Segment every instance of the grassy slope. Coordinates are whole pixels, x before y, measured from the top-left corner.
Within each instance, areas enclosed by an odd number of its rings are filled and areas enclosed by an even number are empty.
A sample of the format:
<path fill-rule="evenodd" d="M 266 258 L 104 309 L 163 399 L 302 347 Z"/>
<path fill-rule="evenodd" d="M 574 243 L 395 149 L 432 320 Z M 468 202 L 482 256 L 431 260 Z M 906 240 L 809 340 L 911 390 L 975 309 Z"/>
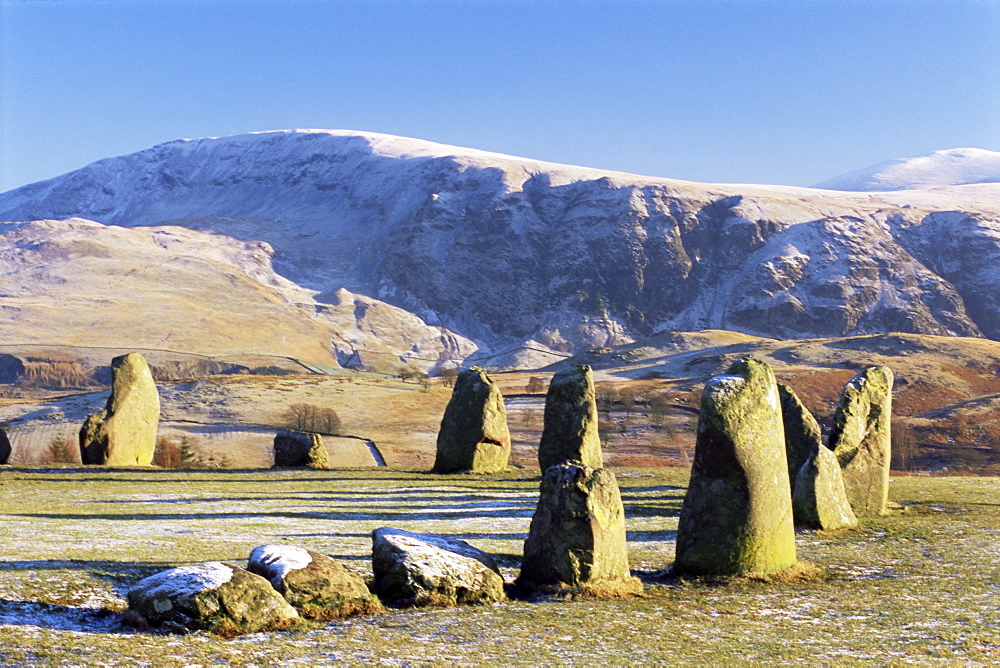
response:
<path fill-rule="evenodd" d="M 306 546 L 331 554 L 359 573 L 369 573 L 370 530 L 383 525 L 456 535 L 500 556 L 506 578 L 514 576 L 536 497 L 538 480 L 519 473 L 492 477 L 442 476 L 386 470 L 356 472 L 7 469 L 0 471 L 0 519 L 5 527 L 4 560 L 0 568 L 0 663 L 95 663 L 174 665 L 211 662 L 252 663 L 459 663 L 750 663 L 788 661 L 815 663 L 950 659 L 1000 662 L 1000 580 L 995 567 L 1000 526 L 999 482 L 991 478 L 902 478 L 893 480 L 892 497 L 909 508 L 906 513 L 871 521 L 857 530 L 833 535 L 799 533 L 799 557 L 820 566 L 825 577 L 799 584 L 658 582 L 654 574 L 669 564 L 686 473 L 676 469 L 618 470 L 628 515 L 629 545 L 633 567 L 648 581 L 648 597 L 636 601 L 515 603 L 475 609 L 394 612 L 380 617 L 316 625 L 301 631 L 259 635 L 230 641 L 200 636 L 177 637 L 136 634 L 116 626 L 118 617 L 98 610 L 121 607 L 121 595 L 133 581 L 167 566 L 216 559 L 241 561 L 256 544 L 275 542 Z"/>

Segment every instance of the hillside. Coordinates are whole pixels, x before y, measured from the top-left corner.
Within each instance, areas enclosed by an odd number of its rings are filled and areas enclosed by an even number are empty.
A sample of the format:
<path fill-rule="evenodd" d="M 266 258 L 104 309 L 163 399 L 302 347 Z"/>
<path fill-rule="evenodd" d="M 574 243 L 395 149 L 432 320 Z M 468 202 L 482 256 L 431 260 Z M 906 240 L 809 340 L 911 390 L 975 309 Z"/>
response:
<path fill-rule="evenodd" d="M 938 151 L 927 155 L 912 158 L 891 160 L 833 178 L 817 184 L 815 188 L 850 191 L 888 191 L 937 188 L 960 185 L 1000 182 L 1000 152 L 971 148 Z"/>
<path fill-rule="evenodd" d="M 1000 338 L 1000 183 L 889 193 L 849 193 L 785 187 L 699 184 L 558 165 L 372 133 L 303 130 L 173 142 L 90 165 L 76 172 L 0 194 L 0 220 L 79 217 L 125 227 L 175 225 L 249 243 L 267 242 L 274 250 L 275 273 L 312 293 L 318 310 L 344 303 L 338 290 L 403 309 L 447 339 L 429 358 L 490 359 L 493 366 L 538 365 L 587 348 L 631 343 L 665 331 L 719 329 L 783 338 L 843 336 L 893 331 Z M 363 357 L 370 346 L 382 356 L 403 355 L 407 336 L 390 327 L 356 328 L 367 335 L 337 351 L 341 358 Z"/>

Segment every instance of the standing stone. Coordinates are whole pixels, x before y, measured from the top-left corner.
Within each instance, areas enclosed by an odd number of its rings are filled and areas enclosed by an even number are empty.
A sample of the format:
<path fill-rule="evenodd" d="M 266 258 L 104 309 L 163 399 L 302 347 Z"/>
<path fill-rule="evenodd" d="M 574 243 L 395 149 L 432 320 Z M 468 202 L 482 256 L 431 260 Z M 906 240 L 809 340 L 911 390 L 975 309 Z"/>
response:
<path fill-rule="evenodd" d="M 321 469 L 329 469 L 329 454 L 324 444 L 322 435 L 316 433 L 279 429 L 274 440 L 274 467 L 307 467 Z"/>
<path fill-rule="evenodd" d="M 268 580 L 279 593 L 306 618 L 322 620 L 336 619 L 361 614 L 370 614 L 382 611 L 382 606 L 370 593 L 362 578 L 351 572 L 329 557 L 303 548 L 284 545 L 264 545 L 254 548 L 249 557 L 247 570 Z"/>
<path fill-rule="evenodd" d="M 793 517 L 780 402 L 773 372 L 767 364 L 750 357 L 734 362 L 725 374 L 709 379 L 703 392 L 694 460 L 688 489 L 682 506 L 677 535 L 675 570 L 684 573 L 714 575 L 768 574 L 786 570 L 796 564 Z"/>
<path fill-rule="evenodd" d="M 149 368 L 144 358 L 137 352 L 113 358 L 111 365 L 112 375 L 112 389 L 104 411 L 89 416 L 80 432 L 81 463 L 113 466 L 150 465 L 154 455 L 160 410 L 159 396 Z"/>
<path fill-rule="evenodd" d="M 580 365 L 555 373 L 550 383 L 546 398 L 543 429 L 538 454 L 540 469 L 544 473 L 549 466 L 571 460 L 575 460 L 591 468 L 603 468 L 603 460 L 598 429 L 598 417 L 595 390 L 591 368 L 587 365 Z"/>
<path fill-rule="evenodd" d="M 495 473 L 506 469 L 511 449 L 511 441 L 507 423 L 504 399 L 497 386 L 482 369 L 473 366 L 462 371 L 457 377 L 453 393 L 442 420 L 437 440 L 437 452 L 433 471 L 439 473 L 466 471 L 477 473 Z"/>
<path fill-rule="evenodd" d="M 299 619 L 298 614 L 271 585 L 266 579 L 235 566 L 218 562 L 212 562 L 191 566 L 186 566 L 170 569 L 141 580 L 128 592 L 129 612 L 147 625 L 177 632 L 200 630 L 228 636 L 270 629 L 281 629 Z"/>
<path fill-rule="evenodd" d="M 642 584 L 630 575 L 627 550 L 624 508 L 614 474 L 609 469 L 595 469 L 573 461 L 552 465 L 546 469 L 541 486 L 540 496 L 525 545 L 518 587 L 529 590 L 550 585 L 584 588 L 600 595 L 638 594 L 642 592 Z"/>
<path fill-rule="evenodd" d="M 794 517 L 796 525 L 815 529 L 828 530 L 856 526 L 857 520 L 848 500 L 840 466 L 833 452 L 823 446 L 800 469 L 794 482 L 792 500 Z"/>
<path fill-rule="evenodd" d="M 0 427 L 0 465 L 8 465 L 12 451 L 12 446 L 5 430 Z"/>
<path fill-rule="evenodd" d="M 384 527 L 373 531 L 372 569 L 374 577 L 372 589 L 386 603 L 400 607 L 413 606 L 453 606 L 459 604 L 489 604 L 506 599 L 503 578 L 493 557 L 461 540 L 437 535 L 415 533 Z"/>
<path fill-rule="evenodd" d="M 795 393 L 789 386 L 780 383 L 777 385 L 782 411 L 786 453 L 789 479 L 792 486 L 803 464 L 816 454 L 822 446 L 822 435 L 820 426 L 808 409 L 803 405 Z"/>
<path fill-rule="evenodd" d="M 835 453 L 843 471 L 843 476 L 848 498 L 857 517 L 872 517 L 884 514 L 887 506 L 891 450 L 891 392 L 894 380 L 891 370 L 883 366 L 875 366 L 858 373 L 846 385 L 835 413 L 827 446 Z"/>

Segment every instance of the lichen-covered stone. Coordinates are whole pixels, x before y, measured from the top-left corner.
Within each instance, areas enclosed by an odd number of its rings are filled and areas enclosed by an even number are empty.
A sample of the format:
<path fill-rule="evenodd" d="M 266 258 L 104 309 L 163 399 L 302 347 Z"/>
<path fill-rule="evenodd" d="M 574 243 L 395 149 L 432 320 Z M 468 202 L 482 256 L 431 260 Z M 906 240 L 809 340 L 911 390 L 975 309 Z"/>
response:
<path fill-rule="evenodd" d="M 0 465 L 4 465 L 8 464 L 12 453 L 12 446 L 5 430 L 0 427 Z"/>
<path fill-rule="evenodd" d="M 266 579 L 235 566 L 218 562 L 169 569 L 140 581 L 128 593 L 129 607 L 133 614 L 137 614 L 150 626 L 176 632 L 199 630 L 231 635 L 284 627 L 298 618 L 298 614 L 272 586 Z"/>
<path fill-rule="evenodd" d="M 458 374 L 452 396 L 443 416 L 437 440 L 437 451 L 433 471 L 440 473 L 467 471 L 478 473 L 492 473 L 505 470 L 510 456 L 511 443 L 503 397 L 499 389 L 484 371 L 477 367 L 471 367 Z"/>
<path fill-rule="evenodd" d="M 893 375 L 889 367 L 875 366 L 858 373 L 845 386 L 833 419 L 828 445 L 837 457 L 843 472 L 843 477 L 848 499 L 857 518 L 884 515 L 887 506 L 891 452 L 891 412 Z"/>
<path fill-rule="evenodd" d="M 529 589 L 546 585 L 564 585 L 572 587 L 591 587 L 609 593 L 638 593 L 642 591 L 641 583 L 630 575 L 627 551 L 624 508 L 614 474 L 609 469 L 594 469 L 572 461 L 548 466 L 543 477 L 538 504 L 530 525 L 529 535 L 525 543 L 518 587 Z"/>
<path fill-rule="evenodd" d="M 373 531 L 373 590 L 385 603 L 397 606 L 449 606 L 459 604 L 487 604 L 506 599 L 499 569 L 492 556 L 460 540 L 437 535 L 421 534 L 384 527 Z"/>
<path fill-rule="evenodd" d="M 782 411 L 786 454 L 790 484 L 794 486 L 794 482 L 801 467 L 823 446 L 821 429 L 815 418 L 789 386 L 779 383 L 777 384 Z"/>
<path fill-rule="evenodd" d="M 305 467 L 321 469 L 329 469 L 329 454 L 324 444 L 322 434 L 281 429 L 277 433 L 274 440 L 274 467 Z"/>
<path fill-rule="evenodd" d="M 780 402 L 774 376 L 769 366 L 761 361 L 748 358 L 735 362 L 725 374 L 711 378 L 706 384 L 702 398 L 695 453 L 689 486 L 683 504 L 678 526 L 675 569 L 684 573 L 713 575 L 767 574 L 786 570 L 796 564 L 793 517 Z"/>
<path fill-rule="evenodd" d="M 363 579 L 329 557 L 304 548 L 282 545 L 261 545 L 252 551 L 248 560 L 247 570 L 267 579 L 280 594 L 305 617 L 336 618 L 359 614 L 376 612 L 382 607 L 370 593 Z"/>
<path fill-rule="evenodd" d="M 591 367 L 586 365 L 578 365 L 556 373 L 551 380 L 546 398 L 543 431 L 539 446 L 538 455 L 540 468 L 543 472 L 551 465 L 573 460 L 592 468 L 603 468 L 603 459 L 598 430 L 598 419 L 595 390 Z"/>
<path fill-rule="evenodd" d="M 150 465 L 154 455 L 160 411 L 159 396 L 150 370 L 144 358 L 137 352 L 113 358 L 111 365 L 112 377 L 112 389 L 104 411 L 88 416 L 80 433 L 81 462 L 85 464 L 116 466 Z"/>
<path fill-rule="evenodd" d="M 832 451 L 824 447 L 819 449 L 800 469 L 793 484 L 793 512 L 796 525 L 813 529 L 830 530 L 854 526 L 858 523 L 847 497 L 840 465 Z"/>

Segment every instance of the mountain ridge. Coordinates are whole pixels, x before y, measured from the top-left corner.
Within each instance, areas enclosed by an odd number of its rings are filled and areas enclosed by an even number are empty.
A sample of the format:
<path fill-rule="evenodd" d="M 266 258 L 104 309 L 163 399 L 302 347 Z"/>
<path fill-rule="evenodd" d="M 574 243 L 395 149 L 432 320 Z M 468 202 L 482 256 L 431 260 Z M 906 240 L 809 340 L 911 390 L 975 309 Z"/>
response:
<path fill-rule="evenodd" d="M 280 131 L 218 139 L 180 140 L 93 164 L 60 177 L 0 194 L 0 220 L 79 217 L 124 227 L 171 225 L 245 241 L 260 240 L 272 245 L 274 270 L 313 293 L 318 304 L 329 303 L 340 288 L 403 309 L 424 323 L 470 339 L 482 357 L 522 345 L 566 355 L 586 348 L 624 344 L 667 330 L 729 329 L 756 335 L 797 338 L 901 331 L 968 336 L 1000 337 L 1000 280 L 993 269 L 1000 257 L 1000 184 L 961 185 L 937 190 L 851 193 L 784 186 L 704 184 L 559 165 L 379 134 L 344 131 Z"/>

